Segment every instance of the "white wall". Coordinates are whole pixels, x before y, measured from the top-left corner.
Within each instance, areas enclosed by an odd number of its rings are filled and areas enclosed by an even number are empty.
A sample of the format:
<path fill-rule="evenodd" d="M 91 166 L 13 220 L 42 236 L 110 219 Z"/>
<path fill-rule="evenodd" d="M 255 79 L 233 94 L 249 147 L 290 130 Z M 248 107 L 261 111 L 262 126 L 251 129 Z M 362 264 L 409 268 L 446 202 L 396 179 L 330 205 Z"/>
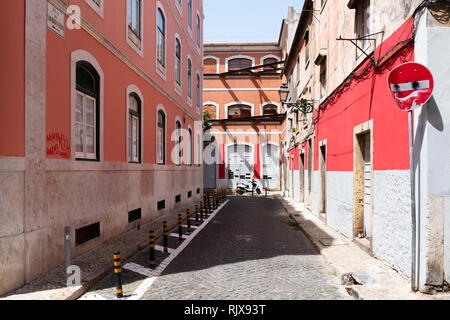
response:
<path fill-rule="evenodd" d="M 450 72 L 450 66 L 447 52 L 450 52 L 450 27 L 441 27 L 428 15 L 423 15 L 419 21 L 415 46 L 415 53 L 416 61 L 428 67 L 433 75 L 435 84 L 433 95 L 429 102 L 421 109 L 415 112 L 415 157 L 417 213 L 420 224 L 420 249 L 419 284 L 422 291 L 428 291 L 428 284 L 441 285 L 443 280 L 442 276 L 445 272 L 448 281 L 450 270 L 450 206 L 448 205 L 450 197 L 450 150 L 449 146 L 450 136 L 450 80 L 448 76 Z"/>

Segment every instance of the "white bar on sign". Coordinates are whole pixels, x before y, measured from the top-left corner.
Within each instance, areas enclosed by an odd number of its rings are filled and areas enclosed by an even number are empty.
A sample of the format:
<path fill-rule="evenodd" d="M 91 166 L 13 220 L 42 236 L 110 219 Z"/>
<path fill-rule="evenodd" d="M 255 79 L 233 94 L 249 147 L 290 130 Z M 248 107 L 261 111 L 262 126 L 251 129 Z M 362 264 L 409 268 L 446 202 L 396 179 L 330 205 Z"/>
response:
<path fill-rule="evenodd" d="M 391 89 L 393 92 L 412 91 L 413 91 L 421 89 L 428 89 L 430 86 L 430 81 L 428 80 L 425 80 L 421 81 L 417 81 L 406 83 L 395 84 L 391 84 Z"/>

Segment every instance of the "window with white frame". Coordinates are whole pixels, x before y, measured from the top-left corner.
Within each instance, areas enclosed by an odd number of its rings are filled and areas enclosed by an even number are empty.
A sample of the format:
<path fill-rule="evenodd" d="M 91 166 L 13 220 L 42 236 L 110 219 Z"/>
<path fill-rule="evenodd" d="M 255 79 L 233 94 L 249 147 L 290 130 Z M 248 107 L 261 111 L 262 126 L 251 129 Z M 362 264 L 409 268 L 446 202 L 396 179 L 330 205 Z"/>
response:
<path fill-rule="evenodd" d="M 320 97 L 321 99 L 325 97 L 327 93 L 327 59 L 325 58 L 320 66 Z"/>
<path fill-rule="evenodd" d="M 103 18 L 104 16 L 104 0 L 85 0 L 85 1 L 97 14 Z"/>
<path fill-rule="evenodd" d="M 165 164 L 166 142 L 166 137 L 165 139 L 166 133 L 166 116 L 164 112 L 165 111 L 160 110 L 158 111 L 157 126 L 157 163 L 160 164 Z"/>
<path fill-rule="evenodd" d="M 356 3 L 355 25 L 356 27 L 357 37 L 363 39 L 358 40 L 358 44 L 361 48 L 365 50 L 369 48 L 370 44 L 370 40 L 367 40 L 367 37 L 370 33 L 370 0 L 361 0 Z M 357 56 L 360 56 L 362 54 L 361 50 L 357 49 Z"/>
<path fill-rule="evenodd" d="M 200 91 L 200 77 L 198 73 L 197 75 L 197 83 L 196 87 L 197 93 L 197 99 L 196 104 L 197 110 L 199 113 L 200 109 L 200 96 L 201 98 Z"/>
<path fill-rule="evenodd" d="M 270 115 L 274 115 L 278 114 L 278 106 L 277 106 L 273 104 L 267 104 L 263 106 L 262 110 L 262 114 L 263 116 Z"/>
<path fill-rule="evenodd" d="M 190 59 L 188 59 L 187 68 L 187 93 L 189 98 L 192 98 L 192 64 Z"/>
<path fill-rule="evenodd" d="M 182 129 L 180 121 L 176 121 L 176 126 L 175 124 L 176 130 L 176 145 L 177 143 L 176 150 L 176 159 L 175 164 L 179 166 L 182 164 L 182 160 L 181 162 L 182 156 Z"/>
<path fill-rule="evenodd" d="M 197 165 L 200 166 L 202 161 L 201 156 L 201 139 L 200 134 L 197 134 L 197 163 L 198 161 Z"/>
<path fill-rule="evenodd" d="M 192 138 L 192 131 L 189 127 L 188 132 L 189 135 L 188 140 L 188 144 L 189 142 L 188 149 L 188 165 L 191 166 L 192 166 L 192 155 L 193 157 L 192 146 L 193 143 Z"/>
<path fill-rule="evenodd" d="M 182 0 L 174 0 L 177 8 L 181 15 L 182 11 Z"/>
<path fill-rule="evenodd" d="M 141 11 L 140 13 L 141 8 L 140 6 L 141 0 L 128 0 L 129 4 L 128 19 L 128 24 L 129 28 L 133 31 L 138 38 L 142 37 L 141 36 L 141 30 L 140 19 Z"/>
<path fill-rule="evenodd" d="M 99 100 L 100 96 L 99 89 L 99 76 L 95 69 L 88 63 L 80 61 L 76 65 L 76 89 L 75 112 L 74 122 L 75 130 L 75 155 L 77 159 L 95 160 L 99 160 Z"/>
<path fill-rule="evenodd" d="M 252 67 L 252 60 L 251 60 L 247 58 L 233 58 L 228 61 L 228 71 L 237 70 L 248 68 Z"/>
<path fill-rule="evenodd" d="M 228 119 L 243 118 L 247 118 L 252 116 L 252 107 L 247 105 L 237 104 L 228 107 Z"/>
<path fill-rule="evenodd" d="M 265 71 L 269 71 L 276 72 L 276 70 L 278 67 L 278 66 L 274 64 L 278 62 L 278 59 L 272 57 L 268 57 L 263 60 L 263 66 L 264 64 L 263 70 Z M 271 64 L 273 65 L 270 65 Z"/>
<path fill-rule="evenodd" d="M 127 8 L 128 16 L 127 39 L 128 43 L 136 50 L 140 53 L 142 52 L 142 0 L 128 0 Z"/>
<path fill-rule="evenodd" d="M 305 33 L 304 37 L 305 51 L 305 68 L 306 68 L 309 62 L 310 58 L 310 52 L 309 35 L 309 31 L 308 29 Z"/>
<path fill-rule="evenodd" d="M 163 12 L 158 7 L 157 12 L 157 59 L 158 63 L 161 68 L 165 69 L 165 41 L 166 33 L 165 18 Z"/>
<path fill-rule="evenodd" d="M 129 141 L 128 144 L 129 148 L 128 153 L 129 162 L 135 163 L 139 163 L 141 160 L 141 156 L 140 152 L 141 148 L 141 102 L 139 98 L 136 94 L 130 94 L 128 98 L 128 102 L 129 118 L 129 124 L 128 126 L 129 130 L 128 137 Z"/>
<path fill-rule="evenodd" d="M 177 85 L 180 86 L 181 86 L 181 45 L 179 39 L 176 38 L 175 41 L 175 80 Z"/>
<path fill-rule="evenodd" d="M 197 40 L 197 46 L 200 47 L 201 41 L 201 25 L 200 18 L 197 14 L 197 30 L 196 34 Z"/>
<path fill-rule="evenodd" d="M 192 20 L 193 13 L 192 4 L 192 0 L 188 0 L 188 25 L 191 31 L 192 30 L 192 26 L 193 18 Z"/>

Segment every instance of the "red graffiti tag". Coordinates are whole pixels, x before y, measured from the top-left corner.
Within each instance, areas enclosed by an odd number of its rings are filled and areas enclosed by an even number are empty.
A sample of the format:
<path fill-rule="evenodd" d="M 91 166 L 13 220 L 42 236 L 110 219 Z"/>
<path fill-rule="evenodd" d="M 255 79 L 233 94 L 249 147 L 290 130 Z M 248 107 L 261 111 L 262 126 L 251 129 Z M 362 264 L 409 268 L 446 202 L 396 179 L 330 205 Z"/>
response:
<path fill-rule="evenodd" d="M 48 145 L 46 153 L 47 153 L 47 156 L 57 156 L 55 157 L 66 159 L 70 159 L 70 144 L 68 140 L 63 134 L 57 133 L 52 133 L 48 135 L 47 136 L 47 145 Z"/>

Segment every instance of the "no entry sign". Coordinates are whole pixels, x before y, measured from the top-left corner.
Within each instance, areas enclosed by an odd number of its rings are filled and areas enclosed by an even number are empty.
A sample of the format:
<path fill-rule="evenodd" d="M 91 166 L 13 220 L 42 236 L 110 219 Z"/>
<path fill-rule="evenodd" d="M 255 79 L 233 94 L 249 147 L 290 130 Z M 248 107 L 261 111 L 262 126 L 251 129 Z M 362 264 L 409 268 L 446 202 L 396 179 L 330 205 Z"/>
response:
<path fill-rule="evenodd" d="M 409 63 L 405 63 L 393 69 L 388 76 L 388 85 L 395 100 L 400 109 L 404 111 L 410 111 L 418 108 L 428 101 L 433 91 L 434 85 L 433 77 L 430 71 L 424 66 L 420 64 L 411 62 Z"/>

